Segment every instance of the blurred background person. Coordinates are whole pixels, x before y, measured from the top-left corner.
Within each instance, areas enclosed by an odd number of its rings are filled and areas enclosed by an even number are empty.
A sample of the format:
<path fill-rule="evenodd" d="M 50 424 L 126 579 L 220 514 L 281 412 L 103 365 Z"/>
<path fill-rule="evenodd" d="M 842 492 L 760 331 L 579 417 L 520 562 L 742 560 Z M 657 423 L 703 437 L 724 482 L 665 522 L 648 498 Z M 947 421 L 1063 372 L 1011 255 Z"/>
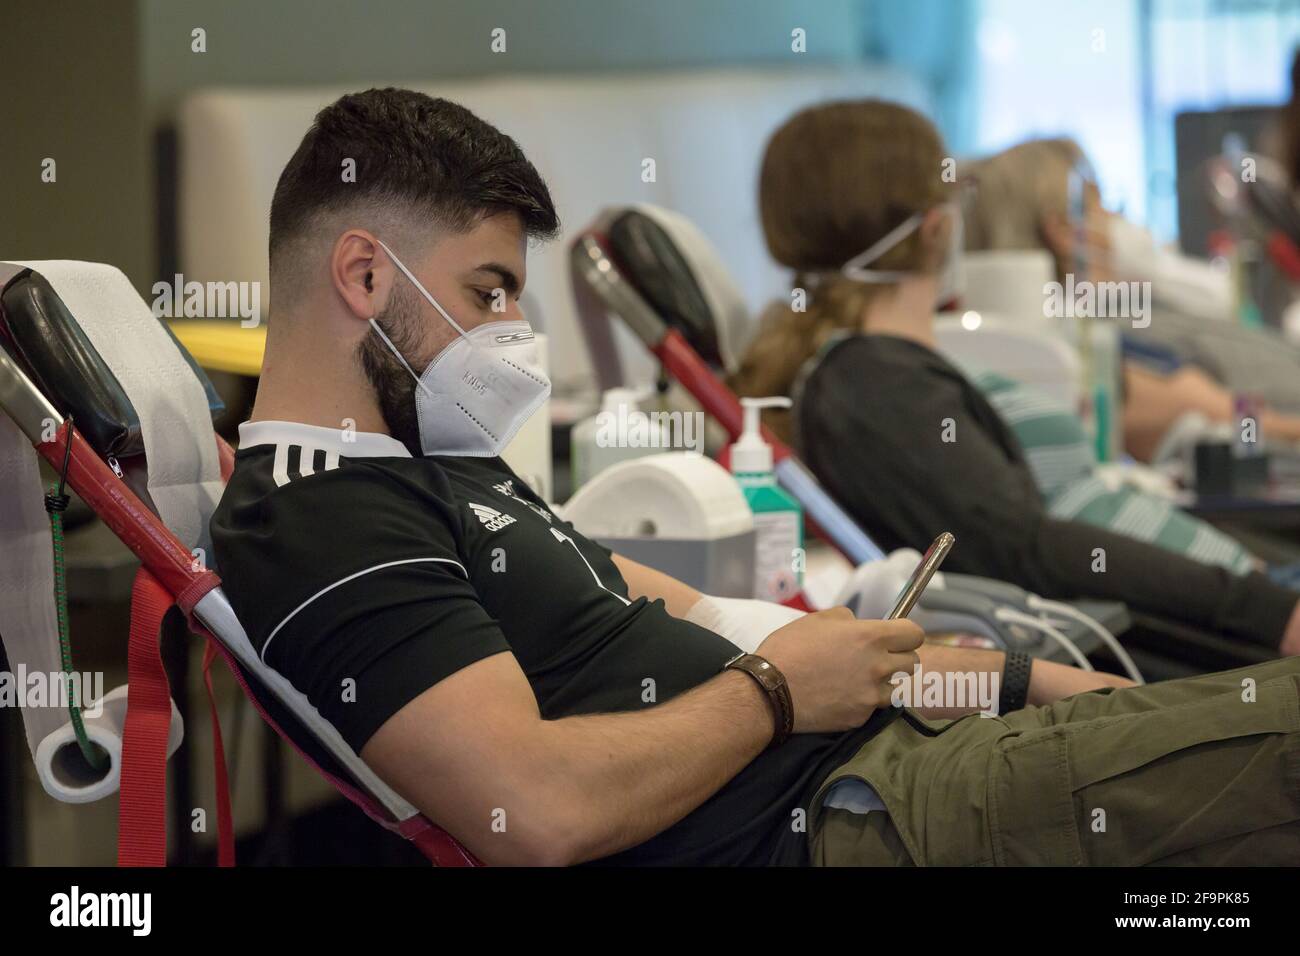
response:
<path fill-rule="evenodd" d="M 1183 313 L 1168 304 L 1167 287 L 1179 279 L 1152 275 L 1144 266 L 1158 255 L 1150 234 L 1103 207 L 1096 182 L 1086 181 L 1083 187 L 1083 223 L 1072 222 L 1069 194 L 1071 172 L 1091 166 L 1079 145 L 1069 138 L 1027 140 L 970 166 L 978 185 L 965 224 L 966 249 L 970 252 L 1043 250 L 1051 255 L 1059 282 L 1086 262 L 1088 279 L 1097 283 L 1117 281 L 1152 281 L 1151 321 L 1145 328 L 1120 328 L 1123 347 L 1123 424 L 1125 449 L 1140 461 L 1150 461 L 1171 426 L 1187 413 L 1199 413 L 1211 422 L 1234 422 L 1234 391 L 1249 390 L 1265 399 L 1258 413 L 1261 432 L 1273 440 L 1300 441 L 1300 350 L 1271 328 L 1249 328 L 1224 315 L 1219 321 Z"/>
<path fill-rule="evenodd" d="M 934 329 L 935 306 L 951 295 L 943 282 L 955 255 L 960 192 L 939 175 L 946 150 L 934 126 L 917 112 L 895 104 L 869 100 L 826 104 L 801 111 L 774 133 L 763 159 L 759 192 L 760 216 L 769 250 L 809 295 L 806 311 L 773 305 L 732 382 L 741 395 L 796 394 L 793 421 L 774 419 L 828 489 L 884 548 L 921 547 L 947 529 L 961 542 L 948 560 L 950 569 L 1007 580 L 1049 598 L 1105 597 L 1290 654 L 1300 653 L 1300 613 L 1295 592 L 1269 581 L 1241 546 L 1205 524 L 1129 487 L 1110 491 L 1089 474 L 1086 439 L 1076 442 L 1077 473 L 1045 496 L 1018 440 L 978 386 L 937 351 Z M 982 384 L 1003 403 L 1035 404 L 1039 398 L 1013 382 L 993 377 Z M 1105 573 L 1097 572 L 1098 548 L 1105 554 Z"/>

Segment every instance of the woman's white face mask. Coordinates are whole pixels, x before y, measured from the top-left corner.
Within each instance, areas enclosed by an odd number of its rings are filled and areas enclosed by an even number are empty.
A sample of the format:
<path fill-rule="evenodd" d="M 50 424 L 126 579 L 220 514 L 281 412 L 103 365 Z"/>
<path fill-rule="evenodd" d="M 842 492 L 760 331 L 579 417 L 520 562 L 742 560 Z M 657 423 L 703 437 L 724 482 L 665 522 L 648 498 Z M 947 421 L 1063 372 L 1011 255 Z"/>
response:
<path fill-rule="evenodd" d="M 867 283 L 893 283 L 920 273 L 906 271 L 874 270 L 865 267 L 883 256 L 919 228 L 927 212 L 918 212 L 896 227 L 867 249 L 844 264 L 840 271 L 846 278 Z M 959 298 L 964 290 L 964 273 L 962 267 L 962 255 L 964 247 L 964 226 L 961 205 L 955 201 L 942 204 L 939 208 L 947 209 L 952 217 L 947 253 L 939 272 L 939 285 L 935 306 L 943 306 Z"/>
<path fill-rule="evenodd" d="M 420 376 L 416 374 L 373 318 L 369 323 L 417 383 L 415 397 L 422 454 L 485 457 L 497 456 L 550 394 L 551 384 L 540 365 L 534 333 L 526 321 L 491 321 L 478 326 L 468 333 L 449 315 L 385 243 L 377 240 L 396 266 L 459 335 L 437 355 Z"/>

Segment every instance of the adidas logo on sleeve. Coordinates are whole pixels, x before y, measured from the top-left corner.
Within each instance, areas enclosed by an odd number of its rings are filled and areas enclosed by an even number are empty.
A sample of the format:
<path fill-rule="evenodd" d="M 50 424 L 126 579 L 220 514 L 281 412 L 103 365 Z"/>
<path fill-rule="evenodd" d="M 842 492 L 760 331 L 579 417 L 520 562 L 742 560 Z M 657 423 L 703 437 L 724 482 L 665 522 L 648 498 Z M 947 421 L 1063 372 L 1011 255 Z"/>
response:
<path fill-rule="evenodd" d="M 516 518 L 500 512 L 492 508 L 471 502 L 469 506 L 488 531 L 497 531 L 515 522 Z"/>

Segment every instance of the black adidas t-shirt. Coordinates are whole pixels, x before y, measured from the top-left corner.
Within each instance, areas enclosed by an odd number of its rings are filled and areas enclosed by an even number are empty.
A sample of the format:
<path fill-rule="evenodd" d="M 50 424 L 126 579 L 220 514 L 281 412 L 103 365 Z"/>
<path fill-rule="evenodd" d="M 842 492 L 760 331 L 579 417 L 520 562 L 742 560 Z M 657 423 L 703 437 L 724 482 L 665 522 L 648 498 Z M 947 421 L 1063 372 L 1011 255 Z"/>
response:
<path fill-rule="evenodd" d="M 719 635 L 669 615 L 662 601 L 631 600 L 610 553 L 558 518 L 499 458 L 415 457 L 390 436 L 362 433 L 345 442 L 343 432 L 294 423 L 260 422 L 243 425 L 235 470 L 211 523 L 217 566 L 234 609 L 263 661 L 286 677 L 357 752 L 386 720 L 433 684 L 477 660 L 502 652 L 513 653 L 531 685 L 544 718 L 646 709 L 715 677 L 738 649 Z M 734 864 L 807 862 L 806 836 L 791 824 L 821 781 L 869 738 L 876 721 L 844 735 L 796 735 L 780 748 L 764 752 L 705 803 L 665 832 L 604 862 L 625 863 Z M 648 682 L 653 681 L 654 701 L 646 701 Z"/>

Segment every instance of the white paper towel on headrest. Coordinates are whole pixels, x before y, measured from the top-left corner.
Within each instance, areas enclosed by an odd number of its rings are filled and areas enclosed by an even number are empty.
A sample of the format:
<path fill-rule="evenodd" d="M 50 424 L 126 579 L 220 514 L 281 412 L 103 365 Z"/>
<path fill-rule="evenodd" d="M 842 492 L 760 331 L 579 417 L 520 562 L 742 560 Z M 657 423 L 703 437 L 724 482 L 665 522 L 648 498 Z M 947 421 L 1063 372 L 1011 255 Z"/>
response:
<path fill-rule="evenodd" d="M 28 673 L 49 674 L 62 671 L 58 641 L 57 616 L 53 588 L 53 561 L 50 522 L 43 506 L 43 490 L 38 469 L 38 456 L 26 437 L 9 418 L 0 411 L 0 631 L 12 675 L 24 666 Z M 33 757 L 41 740 L 67 720 L 67 709 L 48 707 L 23 708 L 22 712 L 28 745 Z"/>
<path fill-rule="evenodd" d="M 43 275 L 67 307 L 118 380 L 139 417 L 148 463 L 148 490 L 163 521 L 188 549 L 207 539 L 206 524 L 222 492 L 216 446 L 205 391 L 169 335 L 124 274 L 112 265 L 65 260 L 19 262 Z"/>
<path fill-rule="evenodd" d="M 108 265 L 69 261 L 18 263 L 43 274 L 77 320 L 90 341 L 115 374 L 140 418 L 149 469 L 148 490 L 163 520 L 188 549 L 206 539 L 206 523 L 221 493 L 219 465 L 205 391 L 168 334 L 121 272 Z M 23 671 L 44 681 L 62 671 L 54 594 L 52 543 L 37 455 L 29 441 L 11 420 L 0 414 L 0 596 L 0 628 L 11 675 Z M 34 759 L 44 742 L 63 731 L 69 716 L 65 705 L 22 707 L 27 742 Z"/>

